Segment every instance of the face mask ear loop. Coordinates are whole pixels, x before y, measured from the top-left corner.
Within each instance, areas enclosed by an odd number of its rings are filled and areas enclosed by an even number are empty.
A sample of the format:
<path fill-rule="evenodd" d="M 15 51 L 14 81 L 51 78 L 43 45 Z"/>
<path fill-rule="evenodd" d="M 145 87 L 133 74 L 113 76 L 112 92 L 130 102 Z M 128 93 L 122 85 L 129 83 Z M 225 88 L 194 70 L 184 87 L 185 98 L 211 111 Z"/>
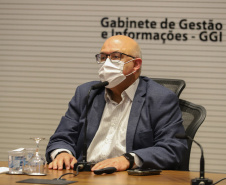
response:
<path fill-rule="evenodd" d="M 132 60 L 125 62 L 124 65 L 134 60 L 136 59 L 132 59 Z"/>
<path fill-rule="evenodd" d="M 136 72 L 138 70 L 136 70 L 132 72 L 124 76 L 126 76 L 126 77 Z"/>
<path fill-rule="evenodd" d="M 137 70 L 134 71 L 124 76 L 128 76 L 136 72 Z M 124 65 L 134 60 L 136 59 L 131 59 L 133 60 L 128 61 L 125 63 L 124 64 Z"/>

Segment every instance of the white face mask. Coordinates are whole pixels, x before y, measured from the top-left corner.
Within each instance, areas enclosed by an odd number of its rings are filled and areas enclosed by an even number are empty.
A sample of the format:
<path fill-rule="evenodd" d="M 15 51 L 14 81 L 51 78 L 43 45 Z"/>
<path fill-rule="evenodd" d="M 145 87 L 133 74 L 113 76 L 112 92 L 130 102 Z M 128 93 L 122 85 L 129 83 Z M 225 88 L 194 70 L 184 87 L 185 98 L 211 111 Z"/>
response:
<path fill-rule="evenodd" d="M 110 88 L 112 88 L 116 86 L 126 79 L 126 76 L 128 76 L 135 72 L 135 71 L 125 76 L 123 73 L 123 69 L 124 65 L 136 59 L 133 59 L 125 63 L 122 61 L 120 61 L 116 63 L 112 63 L 108 57 L 104 64 L 100 67 L 99 71 L 98 71 L 100 79 L 102 82 L 107 81 L 110 83 L 105 87 Z"/>

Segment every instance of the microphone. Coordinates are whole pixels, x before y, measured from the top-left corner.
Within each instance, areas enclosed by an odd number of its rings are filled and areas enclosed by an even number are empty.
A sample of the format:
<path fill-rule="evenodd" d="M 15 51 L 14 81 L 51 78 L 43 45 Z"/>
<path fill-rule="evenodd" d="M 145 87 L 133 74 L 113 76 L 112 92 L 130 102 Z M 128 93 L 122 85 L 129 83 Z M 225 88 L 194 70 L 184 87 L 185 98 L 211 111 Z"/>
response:
<path fill-rule="evenodd" d="M 99 175 L 104 174 L 102 173 L 110 174 L 115 172 L 118 170 L 114 167 L 105 167 L 107 168 L 103 168 L 98 170 L 94 170 L 94 174 Z"/>
<path fill-rule="evenodd" d="M 96 84 L 91 87 L 92 90 L 98 89 L 106 86 L 110 83 L 106 81 L 102 82 Z"/>
<path fill-rule="evenodd" d="M 74 164 L 74 169 L 72 170 L 77 171 L 77 170 L 82 171 L 91 171 L 91 169 L 95 164 L 96 163 L 87 162 L 87 124 L 88 126 L 87 117 L 89 108 L 88 106 L 88 102 L 90 94 L 91 91 L 94 90 L 102 88 L 108 85 L 110 83 L 106 81 L 95 84 L 96 85 L 91 86 L 91 87 L 87 95 L 86 100 L 86 106 L 85 121 L 84 132 L 84 136 L 83 151 L 82 162 L 78 162 Z"/>
<path fill-rule="evenodd" d="M 192 185 L 201 185 L 199 184 L 206 185 L 210 185 L 214 182 L 213 181 L 207 178 L 205 178 L 205 167 L 204 152 L 202 147 L 201 144 L 200 144 L 189 136 L 185 134 L 176 134 L 175 137 L 179 139 L 188 139 L 194 142 L 198 145 L 201 150 L 200 167 L 200 177 L 198 178 L 192 179 L 191 182 Z"/>

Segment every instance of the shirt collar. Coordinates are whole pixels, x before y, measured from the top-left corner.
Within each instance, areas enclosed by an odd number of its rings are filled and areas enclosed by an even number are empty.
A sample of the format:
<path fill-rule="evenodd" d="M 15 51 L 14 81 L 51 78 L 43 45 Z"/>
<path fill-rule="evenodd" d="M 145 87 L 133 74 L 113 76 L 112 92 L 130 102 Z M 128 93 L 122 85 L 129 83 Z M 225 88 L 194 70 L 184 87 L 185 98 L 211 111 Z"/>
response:
<path fill-rule="evenodd" d="M 125 90 L 122 92 L 122 96 L 123 98 L 124 94 L 128 94 L 127 95 L 131 101 L 133 101 L 135 93 L 137 89 L 139 82 L 139 77 L 136 81 Z M 106 102 L 108 100 L 112 101 L 112 100 L 106 88 L 105 90 L 105 98 Z"/>

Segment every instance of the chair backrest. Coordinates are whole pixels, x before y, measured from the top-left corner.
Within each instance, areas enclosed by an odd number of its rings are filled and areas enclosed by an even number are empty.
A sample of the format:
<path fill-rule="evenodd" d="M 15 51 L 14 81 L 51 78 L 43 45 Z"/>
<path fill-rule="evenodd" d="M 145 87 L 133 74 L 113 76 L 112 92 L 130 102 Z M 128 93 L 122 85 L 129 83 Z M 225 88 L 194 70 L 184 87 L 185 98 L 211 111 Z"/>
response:
<path fill-rule="evenodd" d="M 180 108 L 182 112 L 183 124 L 186 134 L 192 138 L 193 140 L 194 138 L 196 133 L 198 129 L 201 125 L 205 119 L 206 115 L 206 110 L 203 106 L 195 104 L 185 100 L 180 99 L 179 102 Z M 184 156 L 183 160 L 179 169 L 180 170 L 190 171 L 189 170 L 189 165 L 191 149 L 192 145 L 192 141 L 191 140 L 187 140 L 188 144 L 188 151 Z"/>
<path fill-rule="evenodd" d="M 185 88 L 186 84 L 184 80 L 178 79 L 171 79 L 157 78 L 153 78 L 151 79 L 158 83 L 171 90 L 179 97 L 184 88 Z"/>

